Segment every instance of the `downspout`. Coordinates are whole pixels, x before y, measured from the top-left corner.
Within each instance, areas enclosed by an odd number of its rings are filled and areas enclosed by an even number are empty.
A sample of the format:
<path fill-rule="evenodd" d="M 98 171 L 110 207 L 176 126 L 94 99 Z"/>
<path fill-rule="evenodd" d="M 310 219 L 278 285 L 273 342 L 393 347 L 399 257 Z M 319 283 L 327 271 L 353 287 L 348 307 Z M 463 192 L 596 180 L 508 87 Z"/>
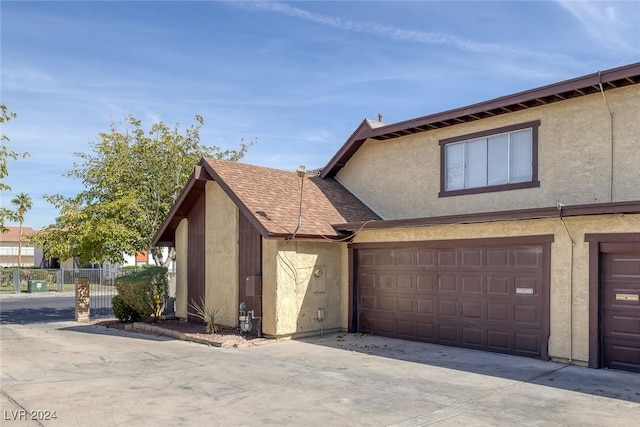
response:
<path fill-rule="evenodd" d="M 609 167 L 610 167 L 609 182 L 609 202 L 613 202 L 613 172 L 614 154 L 613 131 L 613 120 L 612 113 L 610 108 L 606 97 L 604 91 L 601 81 L 601 73 L 599 70 L 598 74 L 599 80 L 599 85 L 600 91 L 603 97 L 604 102 L 608 112 L 609 118 L 609 151 L 610 149 L 609 158 L 610 162 Z"/>
<path fill-rule="evenodd" d="M 573 322 L 573 277 L 574 255 L 574 250 L 575 242 L 570 233 L 562 215 L 562 209 L 564 205 L 561 203 L 557 203 L 557 206 L 559 218 L 571 242 L 570 260 L 569 277 L 569 320 L 570 326 L 569 349 L 569 363 L 573 362 L 573 329 L 574 331 Z"/>

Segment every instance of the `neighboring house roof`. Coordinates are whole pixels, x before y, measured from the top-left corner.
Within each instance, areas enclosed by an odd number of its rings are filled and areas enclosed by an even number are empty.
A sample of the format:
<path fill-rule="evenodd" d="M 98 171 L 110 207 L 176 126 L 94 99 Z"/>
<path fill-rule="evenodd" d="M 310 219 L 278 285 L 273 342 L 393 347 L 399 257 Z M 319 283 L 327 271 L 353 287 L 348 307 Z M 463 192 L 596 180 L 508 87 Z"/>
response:
<path fill-rule="evenodd" d="M 335 176 L 338 172 L 349 160 L 368 138 L 379 140 L 384 140 L 473 121 L 521 110 L 532 108 L 568 99 L 592 94 L 616 88 L 640 83 L 640 62 L 630 65 L 596 73 L 527 91 L 506 96 L 473 105 L 413 119 L 394 124 L 380 126 L 380 122 L 365 120 L 350 137 L 324 168 L 320 176 L 323 178 Z"/>
<path fill-rule="evenodd" d="M 19 243 L 19 232 L 20 228 L 16 226 L 7 226 L 8 231 L 4 232 L 5 233 L 0 233 L 0 242 L 10 242 Z M 28 239 L 35 231 L 30 227 L 26 227 L 22 226 L 22 237 L 23 243 L 28 241 Z"/>
<path fill-rule="evenodd" d="M 173 243 L 176 228 L 181 220 L 186 218 L 204 190 L 207 180 L 215 180 L 223 190 L 265 238 L 291 238 L 295 234 L 296 238 L 320 238 L 335 239 L 343 236 L 330 225 L 336 223 L 346 223 L 381 219 L 377 215 L 334 179 L 323 179 L 314 174 L 306 174 L 304 178 L 300 227 L 297 229 L 300 210 L 301 179 L 296 172 L 275 169 L 216 159 L 202 159 L 189 180 L 183 192 L 172 208 L 154 239 L 156 245 L 167 245 Z"/>

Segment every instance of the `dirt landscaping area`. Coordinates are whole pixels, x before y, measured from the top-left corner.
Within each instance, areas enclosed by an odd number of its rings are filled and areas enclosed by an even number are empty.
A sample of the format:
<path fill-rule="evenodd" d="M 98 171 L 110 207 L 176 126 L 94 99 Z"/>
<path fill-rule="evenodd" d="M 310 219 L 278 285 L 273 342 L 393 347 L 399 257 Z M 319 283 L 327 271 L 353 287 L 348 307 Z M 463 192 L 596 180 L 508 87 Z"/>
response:
<path fill-rule="evenodd" d="M 238 328 L 220 327 L 217 333 L 212 334 L 206 333 L 206 325 L 198 323 L 179 320 L 161 320 L 157 322 L 149 323 L 144 322 L 124 323 L 116 319 L 102 319 L 92 322 L 95 325 L 111 328 L 162 335 L 213 346 L 226 348 L 233 347 L 245 347 L 263 344 L 274 341 L 273 340 L 257 336 L 256 332 L 242 333 Z"/>

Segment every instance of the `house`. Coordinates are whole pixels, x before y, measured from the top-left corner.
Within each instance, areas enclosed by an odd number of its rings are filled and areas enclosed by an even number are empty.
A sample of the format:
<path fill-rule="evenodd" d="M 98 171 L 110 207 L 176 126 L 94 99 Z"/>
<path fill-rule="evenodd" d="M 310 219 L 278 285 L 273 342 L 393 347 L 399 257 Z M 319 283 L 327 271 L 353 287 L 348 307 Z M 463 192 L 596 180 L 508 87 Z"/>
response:
<path fill-rule="evenodd" d="M 6 226 L 7 231 L 0 234 L 0 267 L 14 267 L 19 265 L 20 227 L 16 226 Z M 21 266 L 30 267 L 39 266 L 42 259 L 42 251 L 36 248 L 29 240 L 30 236 L 35 232 L 32 228 L 22 226 L 22 242 L 20 250 Z"/>
<path fill-rule="evenodd" d="M 223 324 L 237 325 L 237 306 L 242 301 L 261 318 L 262 333 L 269 336 L 295 336 L 339 329 L 586 365 L 640 371 L 640 62 L 468 106 L 394 124 L 365 119 L 317 176 L 305 175 L 203 158 L 155 238 L 156 244 L 175 245 L 177 253 L 177 315 L 188 318 L 188 301 L 201 295 L 224 310 Z"/>

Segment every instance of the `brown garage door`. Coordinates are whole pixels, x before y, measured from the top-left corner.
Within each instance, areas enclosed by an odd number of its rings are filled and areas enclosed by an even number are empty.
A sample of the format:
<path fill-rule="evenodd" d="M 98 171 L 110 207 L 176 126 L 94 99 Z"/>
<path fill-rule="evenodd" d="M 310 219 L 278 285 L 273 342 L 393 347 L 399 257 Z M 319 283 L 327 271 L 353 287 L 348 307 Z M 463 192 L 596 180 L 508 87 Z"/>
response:
<path fill-rule="evenodd" d="M 548 274 L 549 244 L 522 245 L 478 246 L 479 242 L 467 241 L 465 246 L 451 242 L 449 247 L 428 247 L 435 242 L 424 242 L 425 246 L 409 247 L 404 244 L 388 244 L 370 248 L 362 247 L 356 249 L 356 327 L 361 331 L 399 338 L 535 357 L 547 358 L 548 318 Z"/>
<path fill-rule="evenodd" d="M 640 372 L 640 253 L 603 253 L 602 296 L 601 302 L 602 340 L 603 362 L 605 367 Z"/>

